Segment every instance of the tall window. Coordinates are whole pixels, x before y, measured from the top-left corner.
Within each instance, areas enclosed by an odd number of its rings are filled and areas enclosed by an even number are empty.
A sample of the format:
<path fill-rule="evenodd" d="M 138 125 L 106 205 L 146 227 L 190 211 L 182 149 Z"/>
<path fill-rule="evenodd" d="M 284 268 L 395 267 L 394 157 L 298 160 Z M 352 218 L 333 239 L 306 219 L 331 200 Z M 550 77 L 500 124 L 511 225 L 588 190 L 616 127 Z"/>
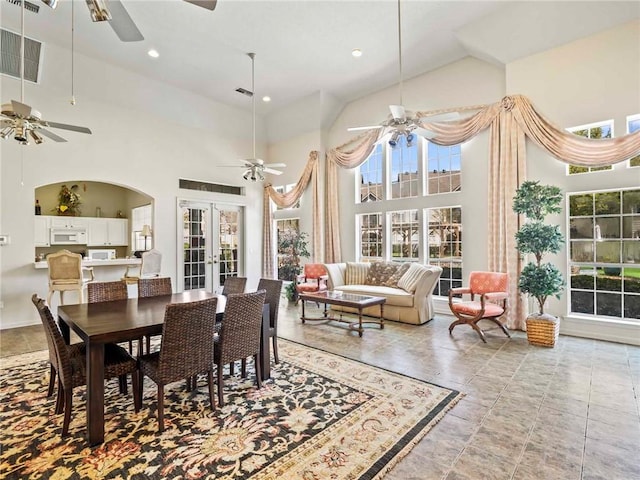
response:
<path fill-rule="evenodd" d="M 399 261 L 419 261 L 419 231 L 418 210 L 406 210 L 402 211 L 390 212 L 391 236 L 391 254 L 392 260 Z"/>
<path fill-rule="evenodd" d="M 150 235 L 146 238 L 142 235 L 143 231 L 144 225 L 152 226 L 152 207 L 151 204 L 133 208 L 132 207 L 131 214 L 132 245 L 134 251 L 138 251 L 147 250 L 153 248 L 153 239 Z"/>
<path fill-rule="evenodd" d="M 360 183 L 358 187 L 360 193 L 359 202 L 365 202 L 379 201 L 384 199 L 383 180 L 383 149 L 381 144 L 378 144 L 372 152 L 369 157 L 359 168 L 359 177 Z"/>
<path fill-rule="evenodd" d="M 640 113 L 629 117 L 627 117 L 627 133 L 633 133 L 640 130 Z M 640 155 L 637 155 L 629 160 L 629 167 L 640 167 Z"/>
<path fill-rule="evenodd" d="M 583 137 L 596 139 L 603 138 L 612 138 L 613 134 L 613 120 L 602 122 L 570 128 L 566 129 L 570 132 Z M 567 165 L 567 170 L 569 175 L 606 170 L 611 170 L 613 166 L 593 167 L 587 167 L 571 165 Z"/>
<path fill-rule="evenodd" d="M 397 146 L 391 149 L 391 167 L 390 171 L 391 195 L 391 199 L 417 197 L 419 193 L 419 186 L 421 182 L 419 175 L 419 164 L 418 147 L 419 141 L 415 141 L 411 146 L 407 146 L 406 137 L 402 135 L 397 142 Z"/>
<path fill-rule="evenodd" d="M 462 219 L 460 207 L 446 207 L 442 208 L 431 208 L 425 209 L 425 215 L 427 219 L 427 245 L 429 258 L 428 264 L 437 265 L 443 268 L 439 283 L 434 290 L 435 295 L 448 296 L 450 288 L 462 287 Z"/>
<path fill-rule="evenodd" d="M 286 238 L 291 238 L 292 236 L 296 236 L 300 233 L 299 226 L 299 219 L 295 218 L 296 219 L 282 219 L 276 221 L 277 233 L 277 239 L 278 251 L 277 249 L 278 278 L 282 280 L 295 280 L 297 272 L 293 272 L 292 268 L 288 261 L 288 253 L 283 246 L 283 240 Z"/>
<path fill-rule="evenodd" d="M 640 320 L 640 189 L 597 192 L 578 193 L 569 195 L 569 219 L 570 311 L 576 313 Z"/>
<path fill-rule="evenodd" d="M 445 146 L 441 146 L 428 142 L 427 165 L 427 194 L 435 194 L 452 192 L 461 190 L 461 145 Z"/>
<path fill-rule="evenodd" d="M 364 262 L 379 260 L 384 257 L 383 244 L 383 236 L 382 213 L 374 213 L 372 214 L 363 214 L 357 216 L 360 236 L 360 251 L 359 260 Z"/>

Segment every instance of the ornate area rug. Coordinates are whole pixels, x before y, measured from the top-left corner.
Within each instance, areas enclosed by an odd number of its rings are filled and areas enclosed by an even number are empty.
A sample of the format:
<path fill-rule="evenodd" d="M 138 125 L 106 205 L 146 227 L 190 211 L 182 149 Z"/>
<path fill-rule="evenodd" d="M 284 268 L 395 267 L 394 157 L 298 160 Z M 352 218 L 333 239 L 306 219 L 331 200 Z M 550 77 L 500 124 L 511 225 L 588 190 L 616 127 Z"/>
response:
<path fill-rule="evenodd" d="M 462 396 L 457 392 L 284 340 L 279 340 L 281 362 L 272 369 L 272 378 L 257 391 L 252 370 L 246 380 L 236 376 L 225 378 L 225 407 L 211 410 L 205 378 L 201 379 L 197 392 L 186 392 L 184 381 L 165 387 L 165 433 L 157 433 L 155 384 L 146 378 L 142 410 L 135 415 L 130 387 L 128 395 L 119 395 L 117 381 L 108 381 L 105 387 L 105 443 L 90 449 L 86 441 L 84 388 L 76 388 L 69 437 L 61 440 L 62 415 L 54 415 L 55 395 L 47 399 L 48 367 L 46 352 L 2 359 L 0 373 L 0 477 L 22 479 L 38 478 L 59 479 L 109 478 L 114 479 L 189 479 L 212 478 L 230 480 L 303 479 L 381 479 Z"/>

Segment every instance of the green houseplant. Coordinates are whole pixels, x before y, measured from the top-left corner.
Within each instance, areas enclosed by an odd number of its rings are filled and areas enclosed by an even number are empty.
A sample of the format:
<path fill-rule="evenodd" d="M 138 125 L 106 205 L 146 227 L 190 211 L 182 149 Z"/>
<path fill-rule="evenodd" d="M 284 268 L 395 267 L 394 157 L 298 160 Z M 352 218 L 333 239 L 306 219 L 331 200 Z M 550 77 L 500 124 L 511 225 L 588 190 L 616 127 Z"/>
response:
<path fill-rule="evenodd" d="M 307 240 L 307 234 L 294 229 L 287 229 L 279 235 L 278 242 L 278 251 L 283 253 L 279 254 L 278 278 L 282 280 L 295 282 L 297 277 L 302 271 L 301 262 L 301 258 L 306 258 L 310 257 Z"/>
<path fill-rule="evenodd" d="M 516 234 L 516 247 L 522 255 L 532 254 L 535 258 L 535 262 L 530 262 L 522 269 L 518 285 L 521 292 L 536 299 L 539 311 L 527 316 L 527 332 L 530 343 L 537 343 L 530 334 L 530 330 L 535 331 L 539 321 L 553 325 L 554 335 L 557 339 L 558 325 L 558 319 L 544 312 L 545 302 L 550 295 L 559 298 L 565 284 L 562 274 L 555 265 L 549 262 L 542 262 L 545 254 L 559 252 L 564 242 L 563 236 L 558 225 L 549 225 L 544 223 L 545 217 L 549 214 L 561 212 L 562 193 L 558 187 L 547 185 L 542 185 L 537 181 L 525 181 L 518 189 L 513 200 L 513 211 L 526 217 L 526 221 Z M 551 345 L 545 344 L 551 347 L 555 342 L 555 338 Z"/>

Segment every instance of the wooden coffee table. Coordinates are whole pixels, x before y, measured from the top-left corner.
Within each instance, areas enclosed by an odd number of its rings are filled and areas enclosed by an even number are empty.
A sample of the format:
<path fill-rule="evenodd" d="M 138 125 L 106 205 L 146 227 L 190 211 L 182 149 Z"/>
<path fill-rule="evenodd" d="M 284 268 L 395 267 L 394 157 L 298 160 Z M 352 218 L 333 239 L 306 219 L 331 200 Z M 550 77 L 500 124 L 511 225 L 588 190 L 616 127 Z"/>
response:
<path fill-rule="evenodd" d="M 380 329 L 384 329 L 383 309 L 386 298 L 382 297 L 368 296 L 336 291 L 325 291 L 313 293 L 302 293 L 298 295 L 302 301 L 302 313 L 301 320 L 303 324 L 307 321 L 335 321 L 349 324 L 349 328 L 358 331 L 360 338 L 364 333 L 363 323 L 372 323 L 380 325 Z M 358 310 L 358 321 L 354 322 L 348 319 L 343 319 L 341 315 L 338 317 L 329 316 L 327 306 L 331 304 L 353 308 Z M 322 317 L 306 317 L 305 312 L 305 301 L 310 301 L 324 304 L 324 311 Z M 363 321 L 363 309 L 375 305 L 380 305 L 380 314 L 379 318 L 371 317 L 367 317 Z"/>

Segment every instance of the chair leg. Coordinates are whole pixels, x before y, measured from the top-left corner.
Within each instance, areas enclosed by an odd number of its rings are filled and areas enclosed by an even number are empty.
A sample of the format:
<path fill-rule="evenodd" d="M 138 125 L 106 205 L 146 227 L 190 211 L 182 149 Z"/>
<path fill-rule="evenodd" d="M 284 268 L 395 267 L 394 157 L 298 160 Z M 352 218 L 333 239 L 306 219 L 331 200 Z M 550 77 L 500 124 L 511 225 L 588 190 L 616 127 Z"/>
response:
<path fill-rule="evenodd" d="M 62 437 L 65 437 L 67 435 L 70 422 L 72 405 L 72 389 L 68 389 L 70 390 L 64 392 L 64 417 L 63 422 Z"/>
<path fill-rule="evenodd" d="M 274 356 L 275 363 L 277 364 L 279 363 L 278 348 L 277 336 L 275 334 L 272 338 L 272 340 Z"/>
<path fill-rule="evenodd" d="M 458 319 L 450 324 L 449 329 L 449 333 L 451 334 L 454 327 L 455 327 L 458 325 L 469 323 L 464 320 Z"/>
<path fill-rule="evenodd" d="M 224 406 L 223 391 L 223 373 L 222 364 L 217 365 L 217 378 L 218 400 L 218 404 L 222 407 Z"/>
<path fill-rule="evenodd" d="M 137 371 L 131 372 L 134 405 L 134 409 L 135 413 L 139 412 L 141 408 L 140 382 L 139 376 Z"/>
<path fill-rule="evenodd" d="M 255 354 L 253 357 L 255 367 L 256 375 L 257 385 L 259 389 L 262 388 L 262 379 L 261 381 L 262 376 L 261 367 L 259 361 L 259 354 Z"/>
<path fill-rule="evenodd" d="M 147 354 L 151 353 L 151 338 L 150 336 L 146 336 L 146 345 L 147 351 L 146 349 Z M 142 346 L 142 338 L 140 341 L 140 346 Z"/>
<path fill-rule="evenodd" d="M 139 370 L 133 373 L 138 376 L 138 390 L 135 394 L 137 395 L 138 399 L 138 404 L 141 409 L 142 403 L 142 395 L 144 387 L 144 374 L 142 370 Z"/>
<path fill-rule="evenodd" d="M 119 385 L 119 389 L 121 394 L 126 395 L 127 393 L 127 376 L 125 375 L 121 375 L 118 377 Z"/>
<path fill-rule="evenodd" d="M 469 325 L 477 332 L 484 343 L 487 343 L 484 333 L 477 324 L 476 322 L 469 323 Z"/>
<path fill-rule="evenodd" d="M 56 371 L 52 364 L 50 364 L 50 376 L 47 394 L 47 397 L 50 397 L 53 393 L 53 392 L 55 385 L 56 375 Z"/>
<path fill-rule="evenodd" d="M 510 332 L 508 330 L 506 326 L 497 319 L 495 318 L 486 318 L 486 320 L 490 320 L 495 323 L 500 327 L 507 337 L 511 338 Z"/>
<path fill-rule="evenodd" d="M 164 388 L 162 384 L 158 384 L 157 389 L 158 396 L 157 400 L 158 418 L 158 431 L 163 433 L 164 429 Z"/>
<path fill-rule="evenodd" d="M 246 378 L 246 368 L 247 362 L 246 358 L 243 358 L 241 361 L 241 376 L 242 378 Z"/>
<path fill-rule="evenodd" d="M 64 400 L 64 390 L 60 381 L 59 379 L 58 381 L 58 387 L 56 399 L 55 414 L 59 414 L 63 412 Z"/>
<path fill-rule="evenodd" d="M 229 373 L 230 375 L 234 375 L 235 367 L 235 362 L 231 362 L 229 365 Z"/>
<path fill-rule="evenodd" d="M 210 401 L 212 409 L 213 411 L 216 408 L 214 390 L 214 380 L 212 370 L 210 369 L 207 373 L 208 386 L 209 392 Z"/>

